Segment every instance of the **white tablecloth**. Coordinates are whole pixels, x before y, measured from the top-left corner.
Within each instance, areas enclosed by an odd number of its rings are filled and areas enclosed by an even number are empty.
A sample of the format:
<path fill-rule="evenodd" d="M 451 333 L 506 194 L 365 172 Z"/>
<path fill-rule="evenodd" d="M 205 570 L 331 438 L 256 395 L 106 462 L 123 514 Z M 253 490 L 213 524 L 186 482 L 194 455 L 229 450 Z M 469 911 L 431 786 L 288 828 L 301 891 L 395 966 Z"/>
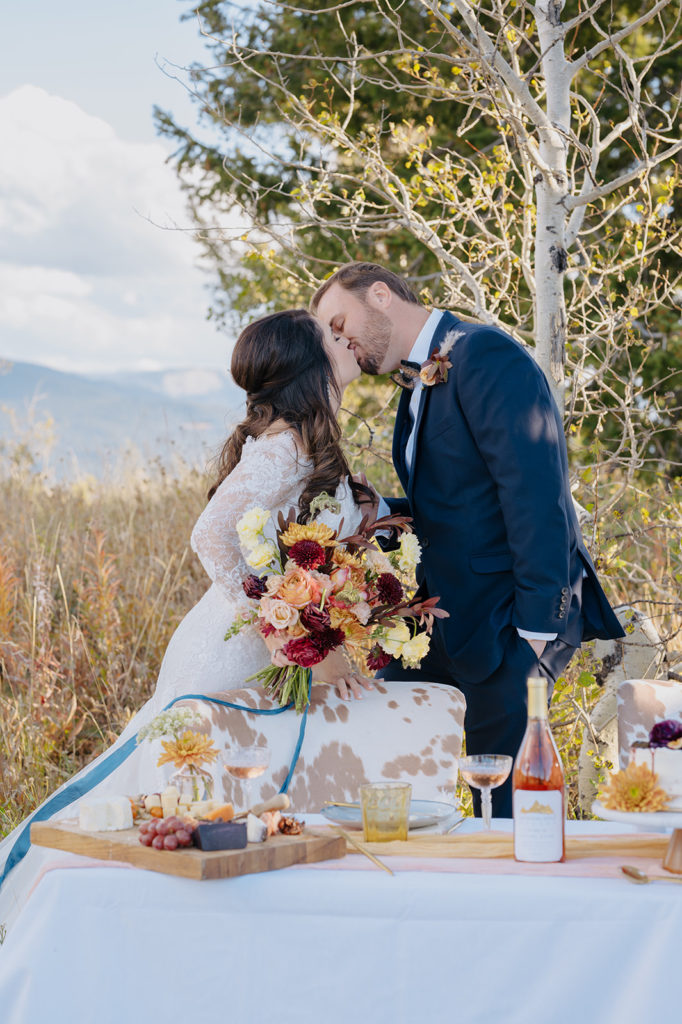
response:
<path fill-rule="evenodd" d="M 103 867 L 49 871 L 42 879 L 0 950 L 0 1019 L 3 1024 L 148 1024 L 226 1024 L 243 1020 L 246 1024 L 345 1024 L 357 1017 L 371 1024 L 497 1022 L 501 1024 L 615 1024 L 677 1018 L 682 926 L 682 886 L 662 884 L 635 887 L 623 880 L 475 875 L 401 871 L 393 877 L 379 870 L 344 870 L 342 860 L 337 871 L 298 867 L 270 873 L 202 883 L 144 871 Z M 625 831 L 600 823 L 574 823 L 570 831 Z"/>

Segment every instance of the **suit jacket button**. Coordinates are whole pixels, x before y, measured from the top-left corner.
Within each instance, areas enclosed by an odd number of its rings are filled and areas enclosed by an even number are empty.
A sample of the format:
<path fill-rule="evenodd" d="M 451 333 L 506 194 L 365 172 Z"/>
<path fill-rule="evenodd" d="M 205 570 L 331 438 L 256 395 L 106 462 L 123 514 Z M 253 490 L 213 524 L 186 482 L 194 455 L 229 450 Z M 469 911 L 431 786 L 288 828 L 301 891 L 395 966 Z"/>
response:
<path fill-rule="evenodd" d="M 428 537 L 418 539 L 422 548 L 426 548 L 429 547 L 430 542 Z"/>
<path fill-rule="evenodd" d="M 563 618 L 565 617 L 565 613 L 563 610 L 558 613 L 558 618 L 562 619 Z"/>
<path fill-rule="evenodd" d="M 561 594 L 564 595 L 564 596 L 569 594 L 569 588 L 564 586 L 561 590 Z"/>

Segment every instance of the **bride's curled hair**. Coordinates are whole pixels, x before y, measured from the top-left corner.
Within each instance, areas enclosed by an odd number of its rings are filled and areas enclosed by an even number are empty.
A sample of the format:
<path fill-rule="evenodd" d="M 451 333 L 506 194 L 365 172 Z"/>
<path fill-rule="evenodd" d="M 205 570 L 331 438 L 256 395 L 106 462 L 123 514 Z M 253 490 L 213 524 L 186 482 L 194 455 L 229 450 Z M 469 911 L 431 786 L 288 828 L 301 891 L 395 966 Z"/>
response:
<path fill-rule="evenodd" d="M 248 437 L 257 438 L 276 423 L 285 423 L 298 433 L 302 452 L 310 458 L 313 467 L 299 501 L 299 521 L 303 522 L 309 517 L 310 503 L 322 490 L 332 495 L 341 480 L 346 478 L 357 499 L 364 488 L 354 485 L 341 444 L 341 432 L 334 410 L 340 394 L 332 365 L 324 345 L 322 330 L 313 316 L 306 309 L 294 309 L 267 315 L 248 325 L 239 336 L 232 355 L 231 372 L 233 379 L 246 393 L 246 416 L 226 441 L 216 463 L 217 477 L 208 494 L 209 500 L 219 485 L 239 462 L 243 446 Z"/>

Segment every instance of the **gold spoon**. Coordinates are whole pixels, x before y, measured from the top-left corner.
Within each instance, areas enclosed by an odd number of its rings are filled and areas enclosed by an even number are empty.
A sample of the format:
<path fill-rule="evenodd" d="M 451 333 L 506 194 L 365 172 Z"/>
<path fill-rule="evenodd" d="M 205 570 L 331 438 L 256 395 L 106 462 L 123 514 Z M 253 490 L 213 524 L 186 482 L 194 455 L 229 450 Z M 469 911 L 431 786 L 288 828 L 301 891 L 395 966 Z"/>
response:
<path fill-rule="evenodd" d="M 623 865 L 619 868 L 627 880 L 635 884 L 644 884 L 654 881 L 661 881 L 682 884 L 682 877 L 677 878 L 659 875 L 649 876 L 638 868 L 630 865 Z"/>

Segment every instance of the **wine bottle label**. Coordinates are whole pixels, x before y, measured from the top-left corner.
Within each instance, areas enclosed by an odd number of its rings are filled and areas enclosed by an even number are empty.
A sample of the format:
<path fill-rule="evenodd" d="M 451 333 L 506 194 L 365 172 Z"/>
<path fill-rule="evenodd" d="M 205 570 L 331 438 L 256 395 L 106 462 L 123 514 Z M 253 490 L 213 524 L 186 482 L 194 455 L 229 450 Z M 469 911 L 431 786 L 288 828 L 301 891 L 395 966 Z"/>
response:
<path fill-rule="evenodd" d="M 514 841 L 514 855 L 517 860 L 529 862 L 553 862 L 561 860 L 563 853 L 563 803 L 561 790 L 527 790 L 517 789 L 513 795 Z"/>

